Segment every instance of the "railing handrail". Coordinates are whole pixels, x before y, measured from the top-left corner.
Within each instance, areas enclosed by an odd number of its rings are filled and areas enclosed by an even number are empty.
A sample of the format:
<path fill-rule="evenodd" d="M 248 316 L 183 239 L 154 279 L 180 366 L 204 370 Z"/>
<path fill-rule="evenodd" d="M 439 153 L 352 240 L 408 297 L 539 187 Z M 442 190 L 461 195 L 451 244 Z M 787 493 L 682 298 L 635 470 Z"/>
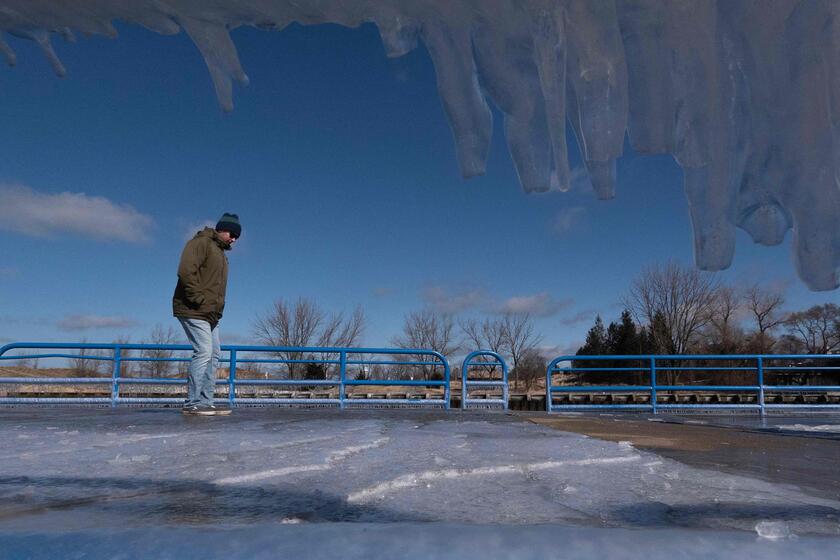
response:
<path fill-rule="evenodd" d="M 333 347 L 279 346 L 268 346 L 225 344 L 220 346 L 222 351 L 253 352 L 268 352 L 272 353 L 287 352 L 335 353 L 345 352 L 355 354 L 382 353 L 409 355 L 431 355 L 444 359 L 443 355 L 436 351 L 427 349 L 385 348 Z M 192 346 L 187 344 L 154 344 L 132 343 L 48 343 L 26 342 L 13 342 L 0 347 L 0 356 L 11 349 L 97 349 L 106 350 L 118 347 L 125 350 L 192 350 Z"/>
<path fill-rule="evenodd" d="M 697 360 L 710 359 L 714 360 L 765 359 L 835 359 L 840 358 L 840 354 L 727 354 L 686 354 L 682 355 L 666 354 L 641 354 L 637 355 L 565 355 L 552 359 L 552 364 L 564 361 L 607 360 L 647 360 L 651 359 L 662 360 Z"/>
<path fill-rule="evenodd" d="M 595 392 L 638 391 L 650 391 L 649 404 L 603 405 L 592 405 L 598 408 L 612 408 L 647 409 L 656 414 L 659 408 L 719 408 L 724 407 L 758 409 L 763 416 L 767 408 L 798 407 L 810 406 L 805 404 L 765 404 L 765 394 L 767 390 L 782 391 L 807 391 L 808 385 L 767 385 L 764 378 L 766 371 L 780 372 L 809 370 L 818 371 L 834 371 L 839 367 L 814 364 L 806 367 L 773 365 L 767 366 L 767 362 L 783 360 L 789 361 L 840 360 L 840 354 L 688 354 L 684 355 L 664 354 L 645 354 L 641 355 L 565 355 L 554 358 L 546 367 L 546 411 L 551 412 L 556 409 L 587 408 L 591 405 L 571 405 L 555 406 L 551 395 L 556 392 L 577 392 L 590 391 Z M 744 404 L 721 405 L 717 404 L 657 404 L 657 391 L 701 391 L 709 389 L 735 391 L 756 391 L 757 405 Z M 552 385 L 552 374 L 559 372 L 596 372 L 600 371 L 631 372 L 650 372 L 650 384 L 628 386 L 616 385 L 589 385 L 570 387 Z M 657 373 L 687 371 L 755 372 L 757 381 L 755 385 L 697 385 L 669 383 L 661 384 L 657 382 Z M 715 360 L 740 361 L 754 361 L 755 365 L 751 367 L 701 367 L 669 366 L 662 361 L 711 361 Z M 575 368 L 573 363 L 587 361 L 637 361 L 647 365 L 632 367 Z M 840 386 L 819 386 L 821 390 L 840 390 Z M 571 367 L 557 367 L 561 362 L 572 362 Z M 840 408 L 840 406 L 822 404 L 821 408 Z"/>
<path fill-rule="evenodd" d="M 321 347 L 233 345 L 221 345 L 221 351 L 229 353 L 229 358 L 219 361 L 230 363 L 228 380 L 216 384 L 229 384 L 229 403 L 234 404 L 235 397 L 237 353 L 283 353 L 338 354 L 339 360 L 321 359 L 273 359 L 264 361 L 272 363 L 326 363 L 339 366 L 339 380 L 328 384 L 339 387 L 339 398 L 322 400 L 334 402 L 344 409 L 346 402 L 345 386 L 372 385 L 415 386 L 423 385 L 443 387 L 445 396 L 441 399 L 410 400 L 406 399 L 388 399 L 388 403 L 403 401 L 407 404 L 437 404 L 449 409 L 451 368 L 445 356 L 435 350 L 414 348 Z M 86 378 L 76 378 L 82 383 L 105 379 L 113 382 L 111 403 L 114 407 L 120 400 L 119 394 L 120 384 L 127 383 L 182 381 L 178 378 L 120 378 L 121 362 L 153 361 L 170 362 L 175 361 L 186 362 L 188 358 L 149 358 L 124 356 L 122 352 L 131 350 L 152 351 L 193 351 L 192 345 L 178 344 L 101 343 L 64 343 L 13 342 L 0 347 L 0 362 L 7 360 L 37 358 L 87 359 L 113 362 L 114 366 L 110 377 Z M 393 379 L 387 380 L 350 380 L 346 379 L 347 365 L 378 365 L 430 366 L 443 368 L 443 379 L 422 381 Z M 4 355 L 9 351 L 22 349 L 55 350 L 112 350 L 112 356 L 93 356 L 81 354 L 45 354 L 17 356 Z M 429 356 L 438 360 L 418 362 L 366 360 L 357 358 L 348 362 L 347 355 L 383 354 L 406 356 Z M 323 381 L 315 379 L 287 380 L 277 379 L 278 384 L 290 384 L 305 385 Z M 0 378 L 0 382 L 10 383 L 33 379 L 39 379 L 47 385 L 54 378 Z M 243 358 L 243 362 L 252 363 L 262 361 L 254 358 Z M 353 399 L 353 403 L 361 403 L 364 399 Z M 241 379 L 244 385 L 249 380 Z M 373 399 L 378 404 L 382 399 Z"/>

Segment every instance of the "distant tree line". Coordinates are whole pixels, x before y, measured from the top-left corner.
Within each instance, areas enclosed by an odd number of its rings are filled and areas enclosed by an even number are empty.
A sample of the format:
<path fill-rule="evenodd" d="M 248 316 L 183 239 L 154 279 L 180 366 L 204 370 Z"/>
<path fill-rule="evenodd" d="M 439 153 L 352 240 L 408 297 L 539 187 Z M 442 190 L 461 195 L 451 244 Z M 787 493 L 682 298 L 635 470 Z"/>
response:
<path fill-rule="evenodd" d="M 597 368 L 605 371 L 566 376 L 565 382 L 648 384 L 647 362 L 611 360 L 585 360 L 586 355 L 643 355 L 828 354 L 840 351 L 840 307 L 830 302 L 799 310 L 786 310 L 784 289 L 760 284 L 738 286 L 722 283 L 717 275 L 669 263 L 647 268 L 629 285 L 620 315 L 607 324 L 597 315 L 572 365 L 576 368 Z M 539 390 L 543 384 L 548 357 L 542 352 L 544 338 L 529 313 L 497 313 L 478 318 L 459 318 L 451 314 L 428 308 L 406 313 L 400 332 L 389 340 L 395 348 L 434 350 L 450 360 L 478 348 L 501 354 L 510 368 L 509 377 L 514 389 Z M 294 301 L 280 299 L 254 320 L 252 333 L 256 343 L 276 347 L 336 348 L 361 346 L 367 320 L 361 306 L 349 313 L 325 311 L 313 298 L 299 298 Z M 338 378 L 340 353 L 287 350 L 276 353 L 238 354 L 237 376 L 244 378 L 329 379 Z M 374 361 L 411 363 L 407 365 L 351 363 L 373 358 L 369 356 L 348 355 L 347 377 L 353 379 L 412 379 L 430 381 L 443 379 L 443 368 L 426 355 L 376 356 Z M 167 349 L 148 349 L 123 353 L 123 357 L 139 357 L 145 361 L 123 361 L 120 375 L 160 378 L 185 375 L 186 363 L 171 360 L 190 356 Z M 109 375 L 114 367 L 102 351 L 81 350 L 70 365 L 77 375 Z M 176 344 L 180 340 L 175 328 L 157 325 L 142 342 L 160 345 Z M 469 372 L 471 377 L 498 378 L 500 373 L 494 361 L 483 356 Z M 674 382 L 680 375 L 664 366 L 661 373 L 664 382 Z M 279 359 L 282 363 L 255 363 L 247 360 Z M 452 363 L 452 378 L 460 376 L 458 364 Z M 734 367 L 746 364 L 734 358 L 725 364 Z M 619 367 L 636 368 L 630 372 L 610 372 Z M 741 376 L 744 382 L 752 382 L 750 371 Z M 225 375 L 227 366 L 223 363 L 219 375 Z M 125 335 L 114 342 L 130 342 Z M 727 381 L 738 380 L 738 376 L 728 376 Z M 812 359 L 803 363 L 821 365 Z"/>
<path fill-rule="evenodd" d="M 401 331 L 390 340 L 395 348 L 432 350 L 450 358 L 460 352 L 481 349 L 497 352 L 511 364 L 511 378 L 517 383 L 529 388 L 545 375 L 546 362 L 537 349 L 543 338 L 536 331 L 532 317 L 526 313 L 507 313 L 488 317 L 481 321 L 473 319 L 457 320 L 454 315 L 427 308 L 406 314 Z M 254 324 L 254 335 L 260 343 L 271 346 L 304 347 L 353 347 L 359 345 L 365 328 L 365 315 L 360 307 L 350 315 L 326 313 L 313 299 L 300 298 L 293 303 L 280 299 L 269 312 L 258 317 Z M 443 368 L 430 356 L 424 354 L 390 356 L 376 356 L 375 361 L 408 362 L 400 365 L 379 364 L 367 365 L 352 364 L 348 368 L 348 377 L 356 379 L 414 379 L 428 381 L 443 380 Z M 270 369 L 266 375 L 291 379 L 320 379 L 335 378 L 338 374 L 338 354 L 290 351 L 280 353 L 286 363 Z M 480 358 L 478 369 L 488 376 L 498 375 L 497 367 L 489 358 Z M 350 355 L 349 361 L 363 361 L 364 356 Z"/>
<path fill-rule="evenodd" d="M 796 311 L 784 311 L 785 298 L 783 291 L 758 284 L 739 287 L 721 283 L 715 275 L 670 263 L 648 268 L 634 280 L 624 301 L 625 308 L 619 318 L 605 327 L 601 317 L 597 316 L 576 356 L 656 354 L 662 355 L 807 354 L 830 354 L 840 350 L 840 307 L 832 302 Z M 647 366 L 637 361 L 613 361 L 575 360 L 575 367 L 596 368 L 624 367 L 640 369 Z M 644 383 L 648 373 L 597 374 L 593 372 L 579 377 L 588 383 L 597 377 L 602 381 L 620 378 Z M 678 377 L 674 370 L 663 371 L 667 381 L 673 381 Z M 821 365 L 820 361 L 810 360 L 811 365 Z M 740 365 L 732 361 L 721 365 Z"/>

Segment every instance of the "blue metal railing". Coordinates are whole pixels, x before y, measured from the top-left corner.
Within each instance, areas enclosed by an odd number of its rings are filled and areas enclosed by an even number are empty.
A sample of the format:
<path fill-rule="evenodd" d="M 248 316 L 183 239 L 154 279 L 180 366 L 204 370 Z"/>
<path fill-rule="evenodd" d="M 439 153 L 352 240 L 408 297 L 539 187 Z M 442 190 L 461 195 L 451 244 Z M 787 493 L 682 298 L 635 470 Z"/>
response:
<path fill-rule="evenodd" d="M 507 410 L 509 401 L 508 382 L 508 370 L 506 362 L 498 353 L 490 351 L 480 350 L 471 353 L 465 357 L 461 368 L 462 380 L 461 409 L 468 409 L 471 405 L 483 408 L 500 405 L 503 409 Z M 502 380 L 469 380 L 468 375 L 470 367 L 500 367 L 502 374 Z M 469 386 L 489 388 L 502 388 L 502 399 L 469 399 Z M 489 357 L 494 361 L 474 361 L 480 357 Z"/>
<path fill-rule="evenodd" d="M 331 405 L 340 407 L 366 405 L 423 405 L 446 408 L 450 406 L 450 366 L 445 357 L 438 352 L 421 349 L 315 347 L 287 347 L 223 345 L 221 351 L 229 355 L 218 362 L 229 364 L 228 379 L 216 379 L 216 385 L 227 385 L 228 391 L 227 398 L 216 398 L 217 402 L 226 402 L 235 407 L 240 400 L 244 404 L 284 404 Z M 158 352 L 193 351 L 190 345 L 51 343 L 23 343 L 7 344 L 0 349 L 0 365 L 4 361 L 54 358 L 72 360 L 86 360 L 112 362 L 111 375 L 106 377 L 0 377 L 0 384 L 26 384 L 41 385 L 68 384 L 97 384 L 110 386 L 111 397 L 0 397 L 0 404 L 62 404 L 66 403 L 89 404 L 110 404 L 116 406 L 121 403 L 144 404 L 183 403 L 183 398 L 152 398 L 124 397 L 119 394 L 125 385 L 186 385 L 186 378 L 160 377 L 122 377 L 121 372 L 124 365 L 130 362 L 190 362 L 190 357 L 163 357 L 131 356 L 127 351 Z M 237 377 L 237 367 L 243 364 L 319 364 L 327 367 L 338 366 L 337 379 L 260 379 Z M 443 379 L 434 380 L 394 379 L 348 379 L 348 366 L 357 366 L 362 372 L 364 367 L 376 365 L 396 366 L 407 368 L 430 367 L 443 369 Z M 273 386 L 324 387 L 338 389 L 336 394 L 321 398 L 271 398 L 253 397 L 238 399 L 236 387 L 257 386 Z M 347 386 L 382 386 L 442 388 L 442 396 L 423 398 L 359 398 L 348 395 Z M 267 358 L 243 357 L 242 353 L 261 354 L 285 354 L 287 358 Z M 406 359 L 370 359 L 366 356 L 406 356 Z M 27 354 L 7 354 L 13 350 L 47 350 L 48 352 L 31 352 Z M 110 351 L 110 355 L 91 355 L 89 351 Z M 67 353 L 76 349 L 80 353 Z M 328 356 L 319 359 L 315 355 Z"/>
<path fill-rule="evenodd" d="M 557 411 L 613 409 L 650 411 L 655 414 L 661 409 L 740 409 L 757 410 L 763 415 L 769 409 L 803 408 L 840 409 L 840 404 L 767 402 L 768 393 L 840 392 L 840 386 L 836 385 L 765 384 L 767 373 L 800 375 L 805 373 L 840 372 L 840 355 L 791 355 L 677 355 L 561 356 L 551 360 L 546 373 L 546 411 Z M 554 395 L 565 394 L 570 396 L 575 393 L 600 393 L 611 396 L 617 393 L 648 394 L 647 403 L 565 404 L 554 404 Z M 555 385 L 553 378 L 556 373 L 596 376 L 600 374 L 647 377 L 648 383 L 640 381 L 634 385 Z M 753 377 L 754 383 L 736 385 L 706 385 L 678 384 L 676 379 L 685 372 L 720 372 L 727 376 L 737 372 Z M 669 402 L 661 397 L 663 391 L 675 401 L 677 394 L 696 399 L 699 392 L 718 392 L 754 393 L 754 402 L 701 403 L 697 402 Z M 590 362 L 608 362 L 605 367 L 593 367 Z M 723 361 L 744 365 L 707 365 Z M 670 377 L 672 381 L 661 384 L 662 376 Z M 576 367 L 575 362 L 583 363 L 585 367 Z M 558 367 L 565 362 L 569 363 L 569 367 Z M 779 365 L 785 362 L 793 362 L 793 365 Z M 630 368 L 614 364 L 629 364 Z"/>

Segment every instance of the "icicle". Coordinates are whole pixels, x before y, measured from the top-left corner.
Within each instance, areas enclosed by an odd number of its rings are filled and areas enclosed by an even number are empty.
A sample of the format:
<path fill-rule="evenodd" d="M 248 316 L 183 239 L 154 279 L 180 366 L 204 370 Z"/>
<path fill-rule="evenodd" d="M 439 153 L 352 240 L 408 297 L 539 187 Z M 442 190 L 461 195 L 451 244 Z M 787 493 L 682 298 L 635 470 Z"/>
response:
<path fill-rule="evenodd" d="M 570 175 L 566 137 L 566 57 L 563 33 L 563 15 L 558 6 L 550 11 L 545 11 L 535 14 L 534 54 L 543 94 L 554 163 L 554 171 L 551 178 L 551 188 L 567 192 L 570 187 Z"/>
<path fill-rule="evenodd" d="M 59 32 L 66 43 L 76 43 L 76 38 L 71 29 L 67 27 L 64 27 L 59 30 Z"/>
<path fill-rule="evenodd" d="M 170 17 L 166 15 L 149 12 L 144 12 L 140 17 L 136 18 L 137 23 L 154 32 L 164 35 L 175 35 L 179 33 L 181 29 L 179 25 Z"/>
<path fill-rule="evenodd" d="M 1 32 L 0 35 L 0 53 L 2 53 L 7 62 L 8 66 L 16 66 L 16 55 L 9 45 L 5 41 Z"/>
<path fill-rule="evenodd" d="M 468 30 L 464 28 L 450 28 L 442 25 L 426 25 L 423 30 L 423 38 L 434 64 L 437 77 L 438 89 L 454 135 L 458 160 L 463 178 L 468 178 L 485 173 L 492 131 L 492 116 L 478 84 L 475 65 L 473 60 L 471 39 Z"/>
<path fill-rule="evenodd" d="M 67 74 L 66 69 L 56 54 L 51 43 L 50 37 L 50 33 L 44 30 L 40 29 L 38 30 L 11 30 L 10 33 L 18 37 L 35 41 L 39 46 L 43 53 L 50 63 L 56 76 L 64 78 Z"/>
<path fill-rule="evenodd" d="M 615 159 L 622 154 L 627 121 L 627 71 L 614 3 L 608 0 L 568 0 L 566 7 L 568 42 L 569 46 L 568 67 L 568 78 L 576 92 L 580 123 L 580 132 L 584 139 L 585 157 L 588 161 L 607 162 Z"/>
<path fill-rule="evenodd" d="M 203 57 L 210 72 L 215 88 L 218 100 L 223 110 L 229 112 L 233 110 L 232 89 L 231 78 L 235 79 L 244 85 L 248 85 L 248 78 L 241 67 L 235 47 L 225 26 L 221 24 L 180 17 L 179 22 L 196 45 Z"/>
<path fill-rule="evenodd" d="M 551 143 L 538 73 L 531 53 L 524 57 L 525 47 L 531 47 L 533 40 L 530 29 L 513 18 L 525 18 L 525 13 L 513 11 L 500 13 L 474 30 L 473 35 L 475 59 L 481 85 L 488 95 L 505 114 L 504 125 L 507 144 L 523 189 L 527 192 L 545 192 L 551 188 L 552 164 Z M 511 38 L 506 38 L 503 31 L 508 25 L 523 32 Z"/>
<path fill-rule="evenodd" d="M 380 36 L 389 58 L 396 58 L 407 54 L 417 48 L 420 30 L 416 23 L 407 23 L 398 14 L 390 17 L 377 18 L 375 22 L 379 30 Z"/>
<path fill-rule="evenodd" d="M 645 0 L 622 0 L 616 5 L 628 69 L 628 84 L 630 95 L 628 132 L 632 147 L 637 153 L 648 154 L 672 153 L 674 145 L 674 106 L 670 67 L 670 57 L 666 43 L 665 16 L 660 4 Z"/>

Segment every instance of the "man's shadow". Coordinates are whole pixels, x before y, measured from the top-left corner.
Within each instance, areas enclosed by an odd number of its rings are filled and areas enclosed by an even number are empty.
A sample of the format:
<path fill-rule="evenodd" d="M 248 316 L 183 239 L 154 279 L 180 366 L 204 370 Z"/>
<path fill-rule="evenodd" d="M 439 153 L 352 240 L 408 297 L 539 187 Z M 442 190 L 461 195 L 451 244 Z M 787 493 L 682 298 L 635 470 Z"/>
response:
<path fill-rule="evenodd" d="M 219 485 L 204 481 L 188 480 L 169 481 L 144 478 L 83 477 L 0 477 L 0 492 L 6 499 L 0 509 L 0 522 L 13 518 L 17 521 L 26 516 L 35 516 L 50 511 L 71 511 L 80 515 L 91 514 L 113 516 L 116 525 L 151 524 L 205 524 L 292 520 L 307 522 L 425 522 L 435 520 L 420 515 L 404 513 L 365 504 L 350 504 L 342 497 L 331 495 L 317 489 L 307 490 L 291 485 L 266 487 L 239 485 Z"/>

